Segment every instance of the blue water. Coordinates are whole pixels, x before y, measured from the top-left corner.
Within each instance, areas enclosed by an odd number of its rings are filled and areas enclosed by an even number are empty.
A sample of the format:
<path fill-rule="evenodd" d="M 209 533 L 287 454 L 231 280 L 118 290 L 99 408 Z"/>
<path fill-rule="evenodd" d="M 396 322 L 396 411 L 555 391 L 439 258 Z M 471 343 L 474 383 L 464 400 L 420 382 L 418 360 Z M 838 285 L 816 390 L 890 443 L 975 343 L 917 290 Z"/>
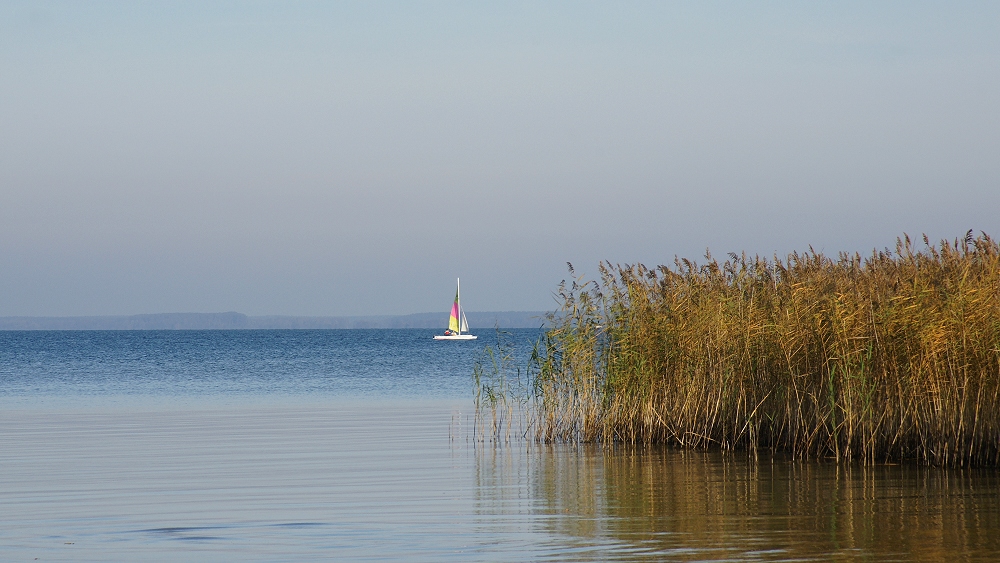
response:
<path fill-rule="evenodd" d="M 222 400 L 351 397 L 403 399 L 431 398 L 442 399 L 472 397 L 472 368 L 486 346 L 497 343 L 497 330 L 478 330 L 478 341 L 433 341 L 432 336 L 439 331 L 416 329 L 374 330 L 242 330 L 162 331 L 0 331 L 0 397 L 7 402 L 32 403 L 40 400 L 70 402 L 140 399 Z M 534 329 L 513 329 L 500 336 L 515 348 L 522 366 L 541 331 Z"/>
<path fill-rule="evenodd" d="M 587 445 L 484 442 L 472 410 L 472 367 L 497 333 L 480 330 L 478 342 L 438 342 L 429 330 L 268 330 L 260 331 L 162 331 L 0 332 L 0 561 L 833 561 L 995 561 L 1000 550 L 1000 473 L 993 469 L 953 470 L 906 465 L 873 467 L 738 453 Z M 525 364 L 539 330 L 514 330 L 508 335 L 519 364 Z"/>

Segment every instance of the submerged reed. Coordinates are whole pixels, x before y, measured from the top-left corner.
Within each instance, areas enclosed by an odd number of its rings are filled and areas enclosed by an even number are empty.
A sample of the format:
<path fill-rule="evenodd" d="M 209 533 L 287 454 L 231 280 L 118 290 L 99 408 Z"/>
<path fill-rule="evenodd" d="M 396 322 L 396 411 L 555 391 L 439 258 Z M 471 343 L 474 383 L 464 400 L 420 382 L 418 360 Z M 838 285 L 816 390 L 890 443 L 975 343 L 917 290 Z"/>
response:
<path fill-rule="evenodd" d="M 872 462 L 909 459 L 936 465 L 1000 465 L 1000 246 L 985 234 L 974 239 L 970 233 L 963 239 L 932 246 L 924 236 L 925 249 L 917 251 L 908 236 L 898 240 L 895 252 L 877 251 L 866 258 L 842 253 L 834 260 L 812 250 L 773 260 L 731 254 L 722 263 L 708 255 L 703 265 L 679 258 L 673 267 L 601 264 L 599 283 L 574 280 L 559 287 L 560 308 L 548 318 L 550 326 L 517 397 L 507 394 L 523 413 L 528 435 L 541 441 L 668 443 L 683 447 L 789 451 L 798 456 L 823 456 Z"/>

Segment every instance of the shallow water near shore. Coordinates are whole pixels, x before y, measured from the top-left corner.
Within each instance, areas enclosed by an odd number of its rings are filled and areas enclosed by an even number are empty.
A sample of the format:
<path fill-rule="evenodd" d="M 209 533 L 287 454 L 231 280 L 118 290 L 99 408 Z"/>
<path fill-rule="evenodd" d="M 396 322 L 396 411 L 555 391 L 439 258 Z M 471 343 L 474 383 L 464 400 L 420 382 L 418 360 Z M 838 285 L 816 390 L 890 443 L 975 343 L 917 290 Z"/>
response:
<path fill-rule="evenodd" d="M 603 561 L 993 560 L 1000 551 L 1000 478 L 996 470 L 951 470 L 902 465 L 869 467 L 713 452 L 519 444 L 496 447 L 478 442 L 473 434 L 470 370 L 484 342 L 461 348 L 429 341 L 430 331 L 221 331 L 205 333 L 0 333 L 0 559 L 54 561 L 178 560 Z M 514 333 L 523 359 L 537 330 Z"/>

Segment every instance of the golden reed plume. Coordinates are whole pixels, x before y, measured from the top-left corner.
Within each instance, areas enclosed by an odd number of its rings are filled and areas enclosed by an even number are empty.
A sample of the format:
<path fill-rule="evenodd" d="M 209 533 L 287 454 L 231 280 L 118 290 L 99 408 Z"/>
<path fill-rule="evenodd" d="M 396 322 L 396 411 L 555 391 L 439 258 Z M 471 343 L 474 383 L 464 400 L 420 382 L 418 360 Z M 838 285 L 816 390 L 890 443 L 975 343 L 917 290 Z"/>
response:
<path fill-rule="evenodd" d="M 965 238 L 932 246 L 924 236 L 924 250 L 917 251 L 908 236 L 898 239 L 895 251 L 877 251 L 868 256 L 842 254 L 836 260 L 814 251 L 771 260 L 732 254 L 722 263 L 707 255 L 705 264 L 678 258 L 673 267 L 601 264 L 599 283 L 578 279 L 560 285 L 560 309 L 549 317 L 550 328 L 537 349 L 524 397 L 509 400 L 524 407 L 530 430 L 524 434 L 541 441 L 592 441 L 610 443 L 667 443 L 683 447 L 789 451 L 799 456 L 818 456 L 874 462 L 909 459 L 936 465 L 1000 465 L 1000 246 L 985 234 L 973 239 L 971 231 Z"/>

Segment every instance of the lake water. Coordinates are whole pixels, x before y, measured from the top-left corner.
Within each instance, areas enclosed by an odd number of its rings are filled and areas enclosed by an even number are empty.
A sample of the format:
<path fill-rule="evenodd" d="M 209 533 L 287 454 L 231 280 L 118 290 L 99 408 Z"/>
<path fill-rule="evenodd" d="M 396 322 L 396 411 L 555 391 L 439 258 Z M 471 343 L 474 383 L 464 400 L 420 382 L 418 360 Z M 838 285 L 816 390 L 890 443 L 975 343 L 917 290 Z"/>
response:
<path fill-rule="evenodd" d="M 471 366 L 492 335 L 485 330 L 477 342 L 434 342 L 427 330 L 349 330 L 335 331 L 0 332 L 0 560 L 7 561 L 240 561 L 367 560 L 390 561 L 829 561 L 997 560 L 1000 555 L 1000 473 L 996 470 L 946 470 L 904 465 L 868 467 L 737 454 L 686 452 L 663 448 L 610 450 L 587 446 L 483 445 L 471 437 Z M 517 330 L 511 335 L 523 360 L 539 331 Z"/>

